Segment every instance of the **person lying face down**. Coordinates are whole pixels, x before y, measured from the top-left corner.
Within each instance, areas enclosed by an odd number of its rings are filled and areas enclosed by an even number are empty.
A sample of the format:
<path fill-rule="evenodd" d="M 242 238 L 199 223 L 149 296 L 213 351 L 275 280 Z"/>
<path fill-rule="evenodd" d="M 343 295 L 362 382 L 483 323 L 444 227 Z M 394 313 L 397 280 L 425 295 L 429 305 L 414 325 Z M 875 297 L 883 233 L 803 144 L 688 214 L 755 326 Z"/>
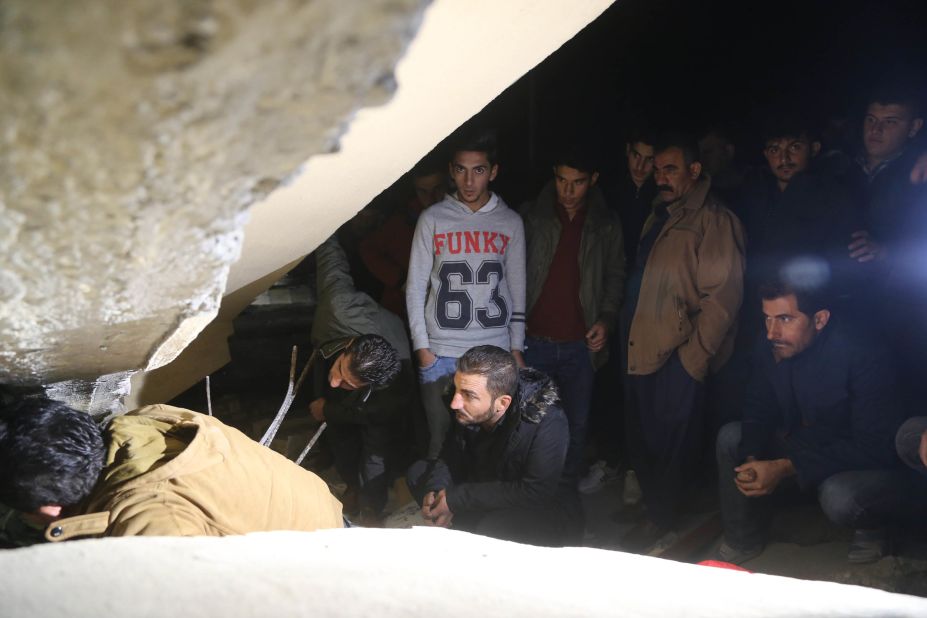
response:
<path fill-rule="evenodd" d="M 166 405 L 148 406 L 113 419 L 102 431 L 89 415 L 54 401 L 21 400 L 0 410 L 0 503 L 22 512 L 27 520 L 44 526 L 47 541 L 60 541 L 81 536 L 220 536 L 275 530 L 311 530 L 343 527 L 342 506 L 320 478 L 210 416 Z"/>

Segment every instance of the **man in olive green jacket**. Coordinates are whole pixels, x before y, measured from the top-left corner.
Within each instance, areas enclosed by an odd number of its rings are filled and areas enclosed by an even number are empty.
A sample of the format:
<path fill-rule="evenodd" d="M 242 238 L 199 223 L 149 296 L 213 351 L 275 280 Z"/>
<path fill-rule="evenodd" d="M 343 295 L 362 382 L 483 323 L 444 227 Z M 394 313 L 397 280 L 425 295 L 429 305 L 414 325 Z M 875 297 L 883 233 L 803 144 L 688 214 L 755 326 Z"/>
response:
<path fill-rule="evenodd" d="M 736 317 L 742 300 L 745 244 L 743 228 L 737 217 L 709 192 L 711 180 L 702 176 L 697 148 L 687 136 L 667 135 L 655 145 L 655 176 L 658 192 L 653 211 L 642 231 L 635 270 L 630 277 L 622 320 L 625 337 L 629 444 L 631 457 L 640 480 L 648 519 L 630 531 L 623 541 L 623 548 L 632 551 L 646 550 L 671 530 L 680 495 L 703 449 L 702 441 L 704 382 L 710 371 L 717 370 L 730 355 L 736 330 Z"/>
<path fill-rule="evenodd" d="M 609 338 L 617 324 L 625 272 L 622 228 L 618 217 L 608 208 L 596 184 L 598 173 L 595 165 L 585 152 L 566 150 L 554 159 L 553 179 L 541 192 L 537 199 L 522 208 L 527 246 L 526 288 L 527 330 L 525 359 L 527 364 L 548 374 L 557 383 L 570 429 L 570 443 L 564 467 L 564 478 L 572 484 L 577 483 L 580 477 L 595 371 L 607 359 Z"/>
<path fill-rule="evenodd" d="M 0 410 L 0 501 L 24 514 L 31 522 L 44 524 L 46 541 L 59 541 L 84 536 L 223 536 L 275 530 L 311 530 L 343 527 L 341 504 L 320 478 L 210 416 L 165 405 L 148 406 L 114 419 L 102 432 L 90 416 L 56 402 L 27 400 Z"/>

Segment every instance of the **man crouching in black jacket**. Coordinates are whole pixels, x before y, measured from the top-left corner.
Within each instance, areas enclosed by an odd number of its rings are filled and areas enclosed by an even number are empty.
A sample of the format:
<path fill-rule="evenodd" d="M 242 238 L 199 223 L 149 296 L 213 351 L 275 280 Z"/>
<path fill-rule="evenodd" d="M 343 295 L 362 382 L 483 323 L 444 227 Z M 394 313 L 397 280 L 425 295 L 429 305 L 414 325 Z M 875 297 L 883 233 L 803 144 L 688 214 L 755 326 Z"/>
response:
<path fill-rule="evenodd" d="M 421 460 L 412 465 L 407 476 L 410 490 L 422 507 L 422 513 L 428 523 L 518 542 L 555 546 L 577 541 L 582 530 L 581 511 L 573 494 L 560 480 L 569 440 L 569 430 L 555 385 L 547 376 L 533 369 L 518 369 L 511 354 L 495 346 L 484 345 L 470 349 L 459 359 L 454 379 L 455 392 L 451 403 L 457 422 L 449 434 L 439 459 L 431 461 Z"/>

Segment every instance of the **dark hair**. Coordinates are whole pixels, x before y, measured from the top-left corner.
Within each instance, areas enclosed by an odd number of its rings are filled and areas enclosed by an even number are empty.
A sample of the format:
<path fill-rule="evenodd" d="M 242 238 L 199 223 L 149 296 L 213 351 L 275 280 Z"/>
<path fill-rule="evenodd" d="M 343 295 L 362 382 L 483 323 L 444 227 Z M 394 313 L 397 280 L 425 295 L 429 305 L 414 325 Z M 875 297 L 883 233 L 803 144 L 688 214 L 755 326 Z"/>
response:
<path fill-rule="evenodd" d="M 352 373 L 366 384 L 378 388 L 386 387 L 395 380 L 401 370 L 401 364 L 396 350 L 387 340 L 378 335 L 366 334 L 353 339 L 343 352 L 351 357 L 349 367 Z"/>
<path fill-rule="evenodd" d="M 459 152 L 469 151 L 476 152 L 481 152 L 485 154 L 491 167 L 497 164 L 497 143 L 495 131 L 491 129 L 478 129 L 472 131 L 464 132 L 451 141 L 450 154 L 452 159 Z"/>
<path fill-rule="evenodd" d="M 795 295 L 799 311 L 811 317 L 819 311 L 831 308 L 830 296 L 827 284 L 813 285 L 802 285 L 788 281 L 787 277 L 781 274 L 764 281 L 759 288 L 759 293 L 762 300 L 772 300 L 790 295 Z"/>
<path fill-rule="evenodd" d="M 583 147 L 575 144 L 571 144 L 557 149 L 553 158 L 552 163 L 554 167 L 562 166 L 566 166 L 588 174 L 593 174 L 599 171 L 599 166 L 595 156 L 591 152 L 589 148 Z"/>
<path fill-rule="evenodd" d="M 58 402 L 38 399 L 18 400 L 0 411 L 0 502 L 12 508 L 25 512 L 33 512 L 46 505 L 73 506 L 89 495 L 98 480 L 104 463 L 105 447 L 101 431 L 91 416 Z"/>
<path fill-rule="evenodd" d="M 922 99 L 923 93 L 918 91 L 913 85 L 901 83 L 886 83 L 879 85 L 872 89 L 870 95 L 867 99 L 867 105 L 875 103 L 883 105 L 889 105 L 893 104 L 905 106 L 911 111 L 913 118 L 922 118 Z"/>
<path fill-rule="evenodd" d="M 788 137 L 805 138 L 810 142 L 821 141 L 819 124 L 813 118 L 810 112 L 791 111 L 779 113 L 768 116 L 762 124 L 762 148 L 770 140 Z"/>
<path fill-rule="evenodd" d="M 646 145 L 653 146 L 658 139 L 652 130 L 646 125 L 640 124 L 631 128 L 628 134 L 626 142 L 628 145 L 632 145 L 636 143 L 642 143 Z"/>
<path fill-rule="evenodd" d="M 433 150 L 417 162 L 410 172 L 411 179 L 420 178 L 436 174 L 447 175 L 447 162 L 445 157 Z"/>
<path fill-rule="evenodd" d="M 684 161 L 687 166 L 700 161 L 700 157 L 698 144 L 690 134 L 682 132 L 673 131 L 669 131 L 662 134 L 655 140 L 654 147 L 654 155 L 659 154 L 673 148 L 678 148 L 683 152 Z"/>
<path fill-rule="evenodd" d="M 504 395 L 514 396 L 517 386 L 518 370 L 513 357 L 510 352 L 493 345 L 483 345 L 471 348 L 458 359 L 457 366 L 457 371 L 465 374 L 485 376 L 487 380 L 487 388 L 490 394 L 494 398 Z"/>

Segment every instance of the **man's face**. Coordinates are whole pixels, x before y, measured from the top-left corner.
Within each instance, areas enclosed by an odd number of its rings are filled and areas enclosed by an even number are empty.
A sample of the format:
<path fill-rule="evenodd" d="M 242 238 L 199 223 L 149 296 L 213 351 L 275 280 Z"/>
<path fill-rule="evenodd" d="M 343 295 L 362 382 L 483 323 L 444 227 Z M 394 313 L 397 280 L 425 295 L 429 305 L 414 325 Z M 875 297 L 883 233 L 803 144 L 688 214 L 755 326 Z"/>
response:
<path fill-rule="evenodd" d="M 902 151 L 908 140 L 916 136 L 923 125 L 923 119 L 913 117 L 912 111 L 907 105 L 895 104 L 883 105 L 879 103 L 871 103 L 868 108 L 863 125 L 863 141 L 867 156 L 883 160 L 893 157 Z"/>
<path fill-rule="evenodd" d="M 581 171 L 564 165 L 553 167 L 558 202 L 568 211 L 579 208 L 584 204 L 589 189 L 597 182 L 598 174 Z"/>
<path fill-rule="evenodd" d="M 437 173 L 416 177 L 413 180 L 416 198 L 422 209 L 426 208 L 442 200 L 447 189 L 446 176 L 438 171 Z"/>
<path fill-rule="evenodd" d="M 654 151 L 653 146 L 640 142 L 635 142 L 626 145 L 626 153 L 628 166 L 628 170 L 634 184 L 638 187 L 642 186 L 652 174 L 654 166 Z"/>
<path fill-rule="evenodd" d="M 805 136 L 795 137 L 790 136 L 768 139 L 765 145 L 764 153 L 770 169 L 782 186 L 788 184 L 795 174 L 807 170 L 810 166 L 812 158 L 817 155 L 821 147 L 820 141 L 810 142 Z"/>
<path fill-rule="evenodd" d="M 362 380 L 352 373 L 350 368 L 351 356 L 347 353 L 341 353 L 332 366 L 329 373 L 329 383 L 332 388 L 339 388 L 343 390 L 351 391 L 363 388 L 366 384 Z"/>
<path fill-rule="evenodd" d="M 660 200 L 665 203 L 672 203 L 687 194 L 695 184 L 701 172 L 701 163 L 695 162 L 686 166 L 682 149 L 675 146 L 655 155 L 654 162 L 654 176 Z"/>
<path fill-rule="evenodd" d="M 459 371 L 454 376 L 455 393 L 450 404 L 451 409 L 455 411 L 455 418 L 460 425 L 490 425 L 497 421 L 508 406 L 511 398 L 507 396 L 493 398 L 487 388 L 487 376 L 463 373 Z"/>
<path fill-rule="evenodd" d="M 708 134 L 699 140 L 699 146 L 700 158 L 706 171 L 713 176 L 720 173 L 729 167 L 733 159 L 735 151 L 734 145 L 722 136 L 713 132 Z"/>
<path fill-rule="evenodd" d="M 450 166 L 450 174 L 457 188 L 457 196 L 459 200 L 472 208 L 482 207 L 489 199 L 489 184 L 496 176 L 499 166 L 490 164 L 486 153 L 475 151 L 460 151 L 455 154 Z"/>
<path fill-rule="evenodd" d="M 825 310 L 820 311 L 811 316 L 799 311 L 798 302 L 794 294 L 790 294 L 785 296 L 770 300 L 764 299 L 762 303 L 767 332 L 767 338 L 772 345 L 773 354 L 777 361 L 796 356 L 809 347 L 817 335 L 826 325 L 829 318 L 829 311 Z"/>

